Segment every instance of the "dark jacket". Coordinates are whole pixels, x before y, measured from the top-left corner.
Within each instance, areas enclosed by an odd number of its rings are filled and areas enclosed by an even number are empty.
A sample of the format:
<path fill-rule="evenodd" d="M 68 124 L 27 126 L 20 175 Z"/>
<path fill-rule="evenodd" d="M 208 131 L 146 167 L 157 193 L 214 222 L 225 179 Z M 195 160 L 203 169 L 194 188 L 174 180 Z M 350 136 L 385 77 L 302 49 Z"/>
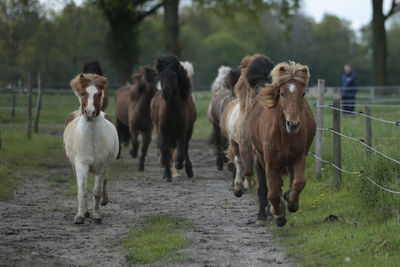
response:
<path fill-rule="evenodd" d="M 356 74 L 352 72 L 348 74 L 344 73 L 342 76 L 341 81 L 341 88 L 340 93 L 342 97 L 344 96 L 348 96 L 353 97 L 356 95 L 358 83 L 358 79 Z"/>

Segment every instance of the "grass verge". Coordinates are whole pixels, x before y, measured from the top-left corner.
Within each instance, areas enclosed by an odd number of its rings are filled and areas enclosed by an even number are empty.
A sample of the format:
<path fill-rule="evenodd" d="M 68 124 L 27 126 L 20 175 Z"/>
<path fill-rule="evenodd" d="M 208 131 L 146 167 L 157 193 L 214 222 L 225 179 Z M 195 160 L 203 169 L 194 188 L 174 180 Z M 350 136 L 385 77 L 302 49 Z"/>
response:
<path fill-rule="evenodd" d="M 179 249 L 184 247 L 186 241 L 183 235 L 183 231 L 188 224 L 181 219 L 179 219 L 164 215 L 160 215 L 148 219 L 145 226 L 138 230 L 133 230 L 123 244 L 123 247 L 128 250 L 128 255 L 126 257 L 129 262 L 133 264 L 151 264 L 161 260 L 175 261 L 182 257 L 178 252 Z"/>

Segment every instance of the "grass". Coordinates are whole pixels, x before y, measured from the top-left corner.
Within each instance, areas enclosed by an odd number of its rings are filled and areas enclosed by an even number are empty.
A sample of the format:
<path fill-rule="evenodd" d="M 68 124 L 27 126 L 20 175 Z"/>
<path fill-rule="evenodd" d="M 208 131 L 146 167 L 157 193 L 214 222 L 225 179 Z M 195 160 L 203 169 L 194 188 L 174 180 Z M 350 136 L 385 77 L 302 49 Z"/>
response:
<path fill-rule="evenodd" d="M 348 264 L 352 266 L 396 266 L 400 261 L 400 218 L 399 214 L 400 196 L 384 192 L 367 181 L 363 176 L 342 174 L 342 183 L 340 189 L 334 189 L 333 172 L 332 167 L 324 164 L 322 174 L 318 180 L 314 178 L 314 158 L 309 156 L 307 160 L 306 176 L 308 180 L 300 199 L 300 209 L 297 213 L 288 215 L 288 224 L 283 228 L 274 228 L 281 241 L 287 248 L 288 254 L 296 258 L 304 265 L 312 265 L 335 266 Z M 364 146 L 356 142 L 342 139 L 342 167 L 347 170 L 354 171 L 364 170 L 367 175 L 379 184 L 393 190 L 400 191 L 399 166 L 374 153 L 367 159 Z M 364 123 L 363 119 L 359 117 L 341 117 L 341 130 L 345 135 L 363 138 Z M 379 150 L 395 158 L 400 160 L 400 140 L 387 140 L 373 139 L 373 146 Z M 373 137 L 398 137 L 399 129 L 395 126 L 387 126 L 381 123 L 373 122 L 372 128 Z M 323 159 L 333 160 L 333 140 L 332 133 L 324 131 L 323 148 Z M 376 108 L 371 115 L 391 120 L 397 120 L 399 112 L 388 108 Z M 332 127 L 331 111 L 325 109 L 324 122 L 324 127 Z M 339 216 L 339 220 L 332 222 L 325 219 L 330 215 Z"/>
<path fill-rule="evenodd" d="M 138 230 L 133 230 L 123 244 L 123 246 L 128 252 L 126 257 L 129 262 L 133 264 L 151 264 L 163 260 L 173 261 L 182 256 L 177 253 L 179 249 L 184 247 L 186 241 L 183 235 L 183 231 L 187 223 L 180 219 L 164 215 L 160 215 L 148 219 L 145 226 Z"/>
<path fill-rule="evenodd" d="M 20 129 L 1 129 L 2 147 L 0 150 L 0 200 L 10 198 L 13 196 L 13 192 L 23 180 L 17 173 L 20 172 L 28 172 L 33 168 L 37 167 L 41 164 L 56 164 L 60 161 L 60 157 L 62 154 L 62 142 L 60 138 L 42 134 L 33 134 L 32 139 L 28 141 L 25 131 Z"/>

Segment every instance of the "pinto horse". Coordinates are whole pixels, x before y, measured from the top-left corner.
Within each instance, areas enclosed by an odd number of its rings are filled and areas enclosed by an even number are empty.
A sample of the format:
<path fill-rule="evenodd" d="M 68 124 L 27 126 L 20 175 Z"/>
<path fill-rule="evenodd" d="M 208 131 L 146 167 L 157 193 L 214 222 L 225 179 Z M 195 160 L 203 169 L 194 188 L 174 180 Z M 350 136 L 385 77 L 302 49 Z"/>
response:
<path fill-rule="evenodd" d="M 150 116 L 150 103 L 157 90 L 157 77 L 154 69 L 145 66 L 133 75 L 134 81 L 134 85 L 121 87 L 115 94 L 116 108 L 115 112 L 116 126 L 120 142 L 124 142 L 127 146 L 130 138 L 132 146 L 129 152 L 133 158 L 137 158 L 137 152 L 139 147 L 138 136 L 140 134 L 143 142 L 139 165 L 139 171 L 143 171 L 146 154 L 151 140 L 152 131 L 153 127 Z"/>
<path fill-rule="evenodd" d="M 282 176 L 288 173 L 290 181 L 290 189 L 284 194 L 284 198 L 287 202 L 289 212 L 297 212 L 299 205 L 299 196 L 305 185 L 305 159 L 315 135 L 316 125 L 313 114 L 304 96 L 310 75 L 308 67 L 291 61 L 278 64 L 272 71 L 272 83 L 264 86 L 257 97 L 248 119 L 248 131 L 256 159 L 256 168 L 259 185 L 258 191 L 259 207 L 257 222 L 261 225 L 266 219 L 266 205 L 268 199 L 270 204 L 269 211 L 275 219 L 277 227 L 286 225 L 285 204 L 281 199 L 281 188 L 283 184 Z M 268 180 L 269 193 L 266 184 Z"/>
<path fill-rule="evenodd" d="M 172 154 L 174 154 L 175 167 L 178 171 L 183 168 L 183 161 L 185 164 L 185 169 L 187 177 L 193 177 L 192 165 L 188 154 L 189 144 L 193 131 L 194 123 L 196 119 L 196 108 L 191 93 L 191 84 L 187 72 L 181 64 L 176 56 L 170 55 L 166 55 L 157 59 L 155 67 L 161 82 L 161 90 L 156 93 L 151 102 L 151 118 L 155 127 L 158 139 L 158 148 L 161 155 L 161 163 L 164 168 L 164 177 L 170 183 L 172 174 L 170 166 L 172 159 Z"/>
<path fill-rule="evenodd" d="M 228 145 L 225 136 L 221 134 L 220 123 L 221 115 L 227 103 L 234 99 L 234 94 L 233 90 L 236 83 L 240 75 L 240 68 L 233 68 L 225 66 L 221 66 L 218 71 L 218 75 L 211 86 L 211 90 L 213 94 L 210 103 L 208 107 L 207 117 L 210 122 L 213 126 L 213 131 L 210 139 L 210 143 L 215 147 L 217 157 L 216 164 L 218 170 L 222 170 L 225 159 L 224 152 Z"/>
<path fill-rule="evenodd" d="M 94 222 L 101 223 L 101 217 L 99 207 L 101 200 L 101 205 L 106 205 L 109 201 L 106 187 L 107 179 L 107 172 L 110 161 L 116 158 L 118 153 L 119 147 L 118 135 L 115 127 L 110 121 L 108 116 L 100 110 L 104 99 L 104 91 L 106 87 L 107 79 L 96 74 L 82 74 L 77 76 L 74 80 L 79 80 L 80 86 L 80 95 L 78 96 L 80 101 L 80 109 L 74 112 L 68 116 L 63 136 L 64 151 L 72 166 L 77 179 L 78 197 L 78 211 L 74 219 L 74 224 L 80 224 L 84 223 L 85 217 L 89 217 L 87 201 L 87 182 L 89 171 L 95 175 L 95 185 L 93 191 L 95 204 L 92 215 Z"/>
<path fill-rule="evenodd" d="M 103 76 L 103 71 L 99 62 L 97 61 L 89 61 L 91 62 L 86 62 L 83 67 L 83 73 L 86 74 L 97 74 L 101 76 Z M 106 87 L 104 90 L 103 104 L 102 102 L 101 110 L 104 111 L 106 108 L 108 104 L 108 91 Z"/>
<path fill-rule="evenodd" d="M 275 64 L 267 57 L 263 55 L 255 54 L 256 55 L 244 57 L 240 65 L 241 69 L 241 75 L 235 86 L 236 99 L 227 104 L 221 117 L 221 127 L 222 131 L 229 141 L 228 156 L 231 162 L 234 162 L 236 169 L 236 175 L 234 181 L 234 193 L 236 197 L 241 197 L 244 189 L 253 187 L 253 158 L 251 144 L 248 135 L 248 118 L 253 102 L 260 87 L 270 81 L 269 74 Z M 243 182 L 243 176 L 246 178 Z"/>

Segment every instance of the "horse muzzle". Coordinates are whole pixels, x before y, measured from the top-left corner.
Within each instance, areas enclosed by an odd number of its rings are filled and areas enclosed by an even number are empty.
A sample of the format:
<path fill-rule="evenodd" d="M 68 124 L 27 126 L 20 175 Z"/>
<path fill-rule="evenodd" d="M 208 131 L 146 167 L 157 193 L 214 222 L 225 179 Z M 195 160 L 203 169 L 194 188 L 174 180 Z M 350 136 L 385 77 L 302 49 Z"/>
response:
<path fill-rule="evenodd" d="M 96 118 L 96 112 L 95 108 L 94 110 L 89 109 L 85 109 L 84 112 L 84 116 L 86 120 L 86 121 L 91 122 Z"/>
<path fill-rule="evenodd" d="M 294 122 L 292 122 L 288 120 L 286 122 L 286 129 L 287 133 L 293 135 L 293 134 L 297 134 L 299 131 L 301 124 L 301 122 L 300 121 Z"/>

